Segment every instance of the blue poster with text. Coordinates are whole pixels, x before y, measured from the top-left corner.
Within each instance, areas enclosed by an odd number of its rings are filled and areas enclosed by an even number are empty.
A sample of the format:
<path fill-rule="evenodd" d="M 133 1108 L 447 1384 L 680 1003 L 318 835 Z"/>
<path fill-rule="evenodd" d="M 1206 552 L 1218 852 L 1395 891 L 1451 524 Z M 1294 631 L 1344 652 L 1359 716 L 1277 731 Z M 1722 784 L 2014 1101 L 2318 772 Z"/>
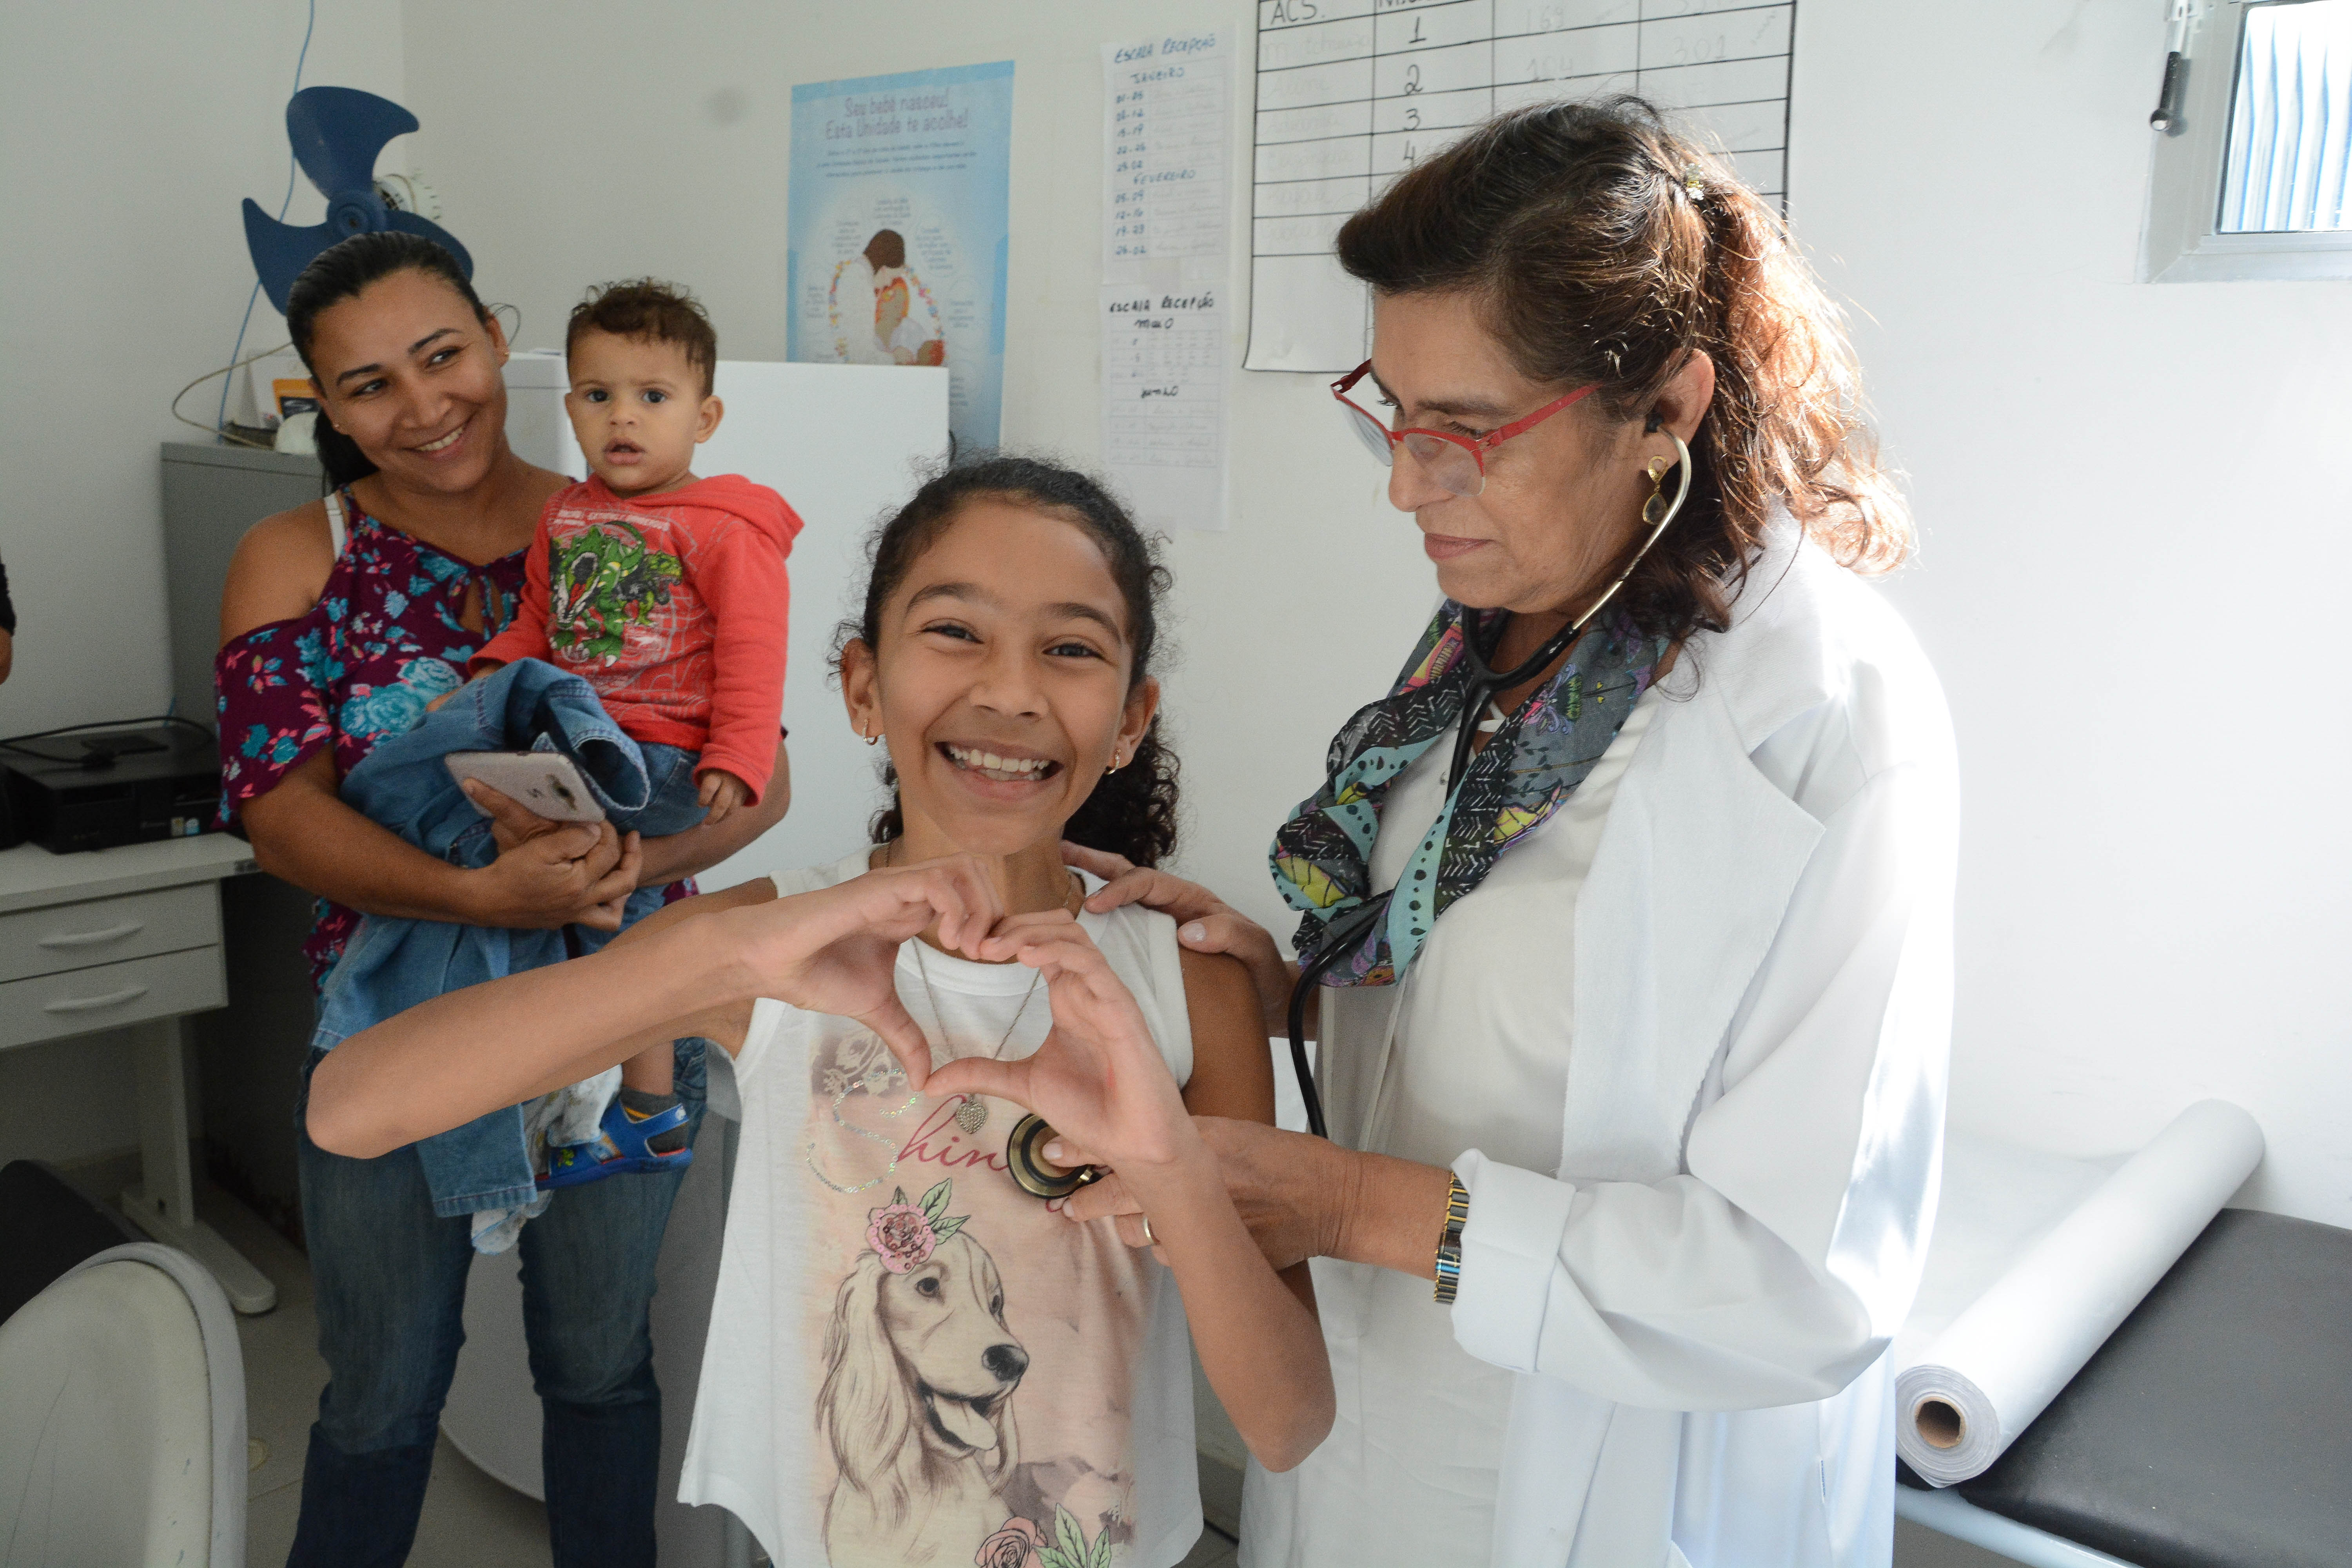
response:
<path fill-rule="evenodd" d="M 947 366 L 950 375 L 950 424 L 959 451 L 994 447 L 999 440 L 1004 337 L 1013 61 L 794 86 L 789 205 L 787 359 L 802 362 Z"/>

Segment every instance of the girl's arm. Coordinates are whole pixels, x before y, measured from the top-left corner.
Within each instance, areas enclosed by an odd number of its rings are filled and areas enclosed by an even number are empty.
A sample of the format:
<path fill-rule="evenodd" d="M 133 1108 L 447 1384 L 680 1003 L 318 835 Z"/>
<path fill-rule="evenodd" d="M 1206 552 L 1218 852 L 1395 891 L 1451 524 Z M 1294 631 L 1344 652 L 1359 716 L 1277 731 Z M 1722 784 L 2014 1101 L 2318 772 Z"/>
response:
<path fill-rule="evenodd" d="M 929 1047 L 897 998 L 892 971 L 898 944 L 938 921 L 943 943 L 974 958 L 1003 907 L 978 862 L 961 857 L 869 873 L 841 885 L 779 900 L 761 882 L 709 897 L 702 910 L 649 917 L 643 934 L 591 955 L 439 995 L 342 1041 L 320 1063 L 311 1080 L 307 1124 L 312 1140 L 329 1152 L 370 1158 L 601 1071 L 659 1041 L 696 1034 L 740 1040 L 742 1009 L 760 995 L 858 1020 L 887 1042 L 919 1089 L 929 1074 Z"/>
<path fill-rule="evenodd" d="M 1067 914 L 1054 911 L 1010 920 L 984 947 L 983 959 L 1017 958 L 1045 974 L 1055 1029 L 1034 1055 L 1013 1062 L 963 1058 L 933 1072 L 930 1092 L 984 1092 L 1016 1101 L 1048 1120 L 1061 1137 L 1045 1157 L 1064 1164 L 1099 1163 L 1113 1167 L 1150 1223 L 1157 1250 L 1175 1274 L 1204 1371 L 1254 1456 L 1271 1471 L 1293 1468 L 1324 1438 L 1334 1416 L 1333 1384 L 1310 1291 L 1283 1279 L 1269 1267 L 1225 1194 L 1223 1180 L 1128 991 L 1094 944 Z M 1243 1065 L 1243 1046 L 1252 1036 L 1261 1063 L 1267 1057 L 1248 975 L 1235 965 L 1206 970 L 1201 994 L 1187 994 L 1195 1026 L 1195 1093 L 1220 1105 L 1272 1112 L 1271 1069 Z"/>

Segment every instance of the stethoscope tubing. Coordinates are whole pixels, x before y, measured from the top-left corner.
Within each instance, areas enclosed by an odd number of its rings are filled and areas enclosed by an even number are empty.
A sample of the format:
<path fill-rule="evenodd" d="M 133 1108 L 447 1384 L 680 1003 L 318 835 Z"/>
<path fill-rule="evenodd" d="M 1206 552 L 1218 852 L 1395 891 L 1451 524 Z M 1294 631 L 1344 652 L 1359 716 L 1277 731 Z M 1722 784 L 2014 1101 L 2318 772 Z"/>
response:
<path fill-rule="evenodd" d="M 1680 479 L 1675 499 L 1628 563 L 1586 613 L 1547 640 L 1535 653 L 1508 671 L 1495 672 L 1489 661 L 1509 622 L 1508 613 L 1496 623 L 1493 643 L 1482 649 L 1465 625 L 1462 656 L 1470 670 L 1445 782 L 1449 805 L 1466 773 L 1480 715 L 1496 693 L 1533 679 L 1576 644 L 1675 519 L 1689 493 L 1692 466 L 1689 450 L 1681 437 L 1667 433 L 1677 447 Z M 1305 1005 L 1313 990 L 1376 920 L 1383 918 L 1394 893 L 1393 889 L 1370 896 L 1330 928 L 1315 952 L 1304 957 L 1288 999 L 1286 1023 L 1292 1066 L 1305 1108 L 1308 1129 L 1316 1137 L 1329 1139 L 1322 1105 L 1305 1045 Z"/>

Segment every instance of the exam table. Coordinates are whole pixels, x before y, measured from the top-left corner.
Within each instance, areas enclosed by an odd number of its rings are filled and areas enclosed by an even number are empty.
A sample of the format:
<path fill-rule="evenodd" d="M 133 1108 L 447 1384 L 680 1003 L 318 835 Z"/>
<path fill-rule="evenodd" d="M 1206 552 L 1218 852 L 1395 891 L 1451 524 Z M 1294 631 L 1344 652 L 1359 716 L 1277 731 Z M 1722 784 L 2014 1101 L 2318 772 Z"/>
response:
<path fill-rule="evenodd" d="M 1932 1490 L 1898 1465 L 1897 1514 L 1919 1524 L 2038 1568 L 2337 1568 L 2352 1563 L 2352 1445 L 2345 1417 L 2352 1406 L 2352 1230 L 2252 1210 L 2224 1209 L 2045 1411 L 1984 1474 L 1943 1491 Z"/>

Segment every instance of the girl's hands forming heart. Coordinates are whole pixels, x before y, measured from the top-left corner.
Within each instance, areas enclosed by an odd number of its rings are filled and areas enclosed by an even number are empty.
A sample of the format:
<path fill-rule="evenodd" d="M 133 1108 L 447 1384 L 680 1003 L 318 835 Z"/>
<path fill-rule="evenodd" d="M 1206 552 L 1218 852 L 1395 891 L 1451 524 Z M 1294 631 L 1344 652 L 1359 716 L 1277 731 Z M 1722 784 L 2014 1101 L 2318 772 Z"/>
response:
<path fill-rule="evenodd" d="M 901 943 L 938 923 L 942 946 L 968 957 L 982 958 L 988 934 L 1003 917 L 1003 903 L 977 860 L 966 855 L 874 870 L 839 885 L 743 909 L 718 918 L 740 921 L 748 929 L 744 963 L 751 972 L 748 994 L 775 997 L 804 1010 L 856 1018 L 882 1039 L 907 1070 L 912 1087 L 920 1090 L 931 1075 L 930 1047 L 898 997 L 895 982 L 896 955 Z"/>
<path fill-rule="evenodd" d="M 1011 1062 L 964 1057 L 931 1073 L 927 1092 L 989 1094 L 1013 1101 L 1036 1113 L 1096 1161 L 1118 1169 L 1145 1170 L 1171 1165 L 1199 1144 L 1178 1089 L 1131 994 L 1113 972 L 1108 960 L 1068 912 L 1055 910 L 1009 917 L 979 947 L 984 963 L 1014 959 L 1040 971 L 1047 986 L 1054 1027 L 1034 1054 Z"/>

